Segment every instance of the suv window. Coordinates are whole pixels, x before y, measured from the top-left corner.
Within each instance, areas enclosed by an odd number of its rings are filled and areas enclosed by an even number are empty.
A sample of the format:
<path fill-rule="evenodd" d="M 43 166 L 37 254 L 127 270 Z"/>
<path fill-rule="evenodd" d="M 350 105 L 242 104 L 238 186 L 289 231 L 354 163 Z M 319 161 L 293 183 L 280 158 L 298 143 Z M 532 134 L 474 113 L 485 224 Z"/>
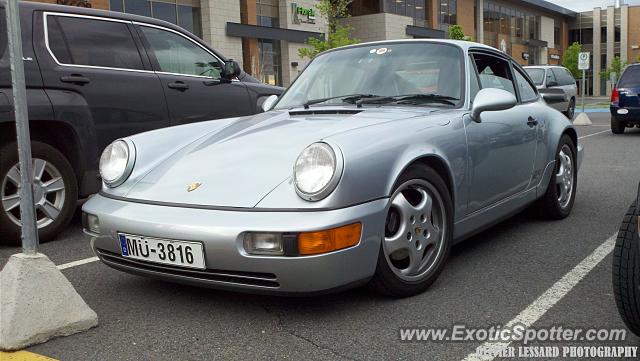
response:
<path fill-rule="evenodd" d="M 502 59 L 493 56 L 481 54 L 474 54 L 473 56 L 479 76 L 480 84 L 482 88 L 496 88 L 508 91 L 515 95 L 509 63 Z"/>
<path fill-rule="evenodd" d="M 618 87 L 625 88 L 636 87 L 640 87 L 640 66 L 634 65 L 636 66 L 629 66 L 623 73 L 621 77 L 619 82 Z"/>
<path fill-rule="evenodd" d="M 6 17 L 5 10 L 4 8 L 0 8 L 0 34 L 2 34 L 2 36 L 0 36 L 0 58 L 3 58 L 5 56 L 5 52 L 7 48 L 7 39 Z"/>
<path fill-rule="evenodd" d="M 556 79 L 557 83 L 561 86 L 566 85 L 570 85 L 574 83 L 573 78 L 569 76 L 566 70 L 561 68 L 553 68 L 551 69 Z"/>
<path fill-rule="evenodd" d="M 551 84 L 555 81 L 556 85 L 560 85 L 552 69 L 547 69 L 546 72 L 546 85 L 549 86 L 554 86 L 549 84 Z"/>
<path fill-rule="evenodd" d="M 194 42 L 182 36 L 169 31 L 145 26 L 141 26 L 140 28 L 146 39 L 150 48 L 155 56 L 161 72 L 189 75 L 212 77 L 217 79 L 221 77 L 222 65 L 219 60 Z"/>
<path fill-rule="evenodd" d="M 541 85 L 544 83 L 545 71 L 544 69 L 538 68 L 527 68 L 525 69 L 529 76 L 533 81 L 536 85 Z"/>
<path fill-rule="evenodd" d="M 126 23 L 92 19 L 51 15 L 46 17 L 47 21 L 48 44 L 53 54 L 60 63 L 68 64 L 127 69 L 143 69 L 143 63 L 131 33 Z"/>
<path fill-rule="evenodd" d="M 515 72 L 515 78 L 522 102 L 526 102 L 531 101 L 537 99 L 537 94 L 535 89 L 522 73 L 519 69 L 514 67 L 516 71 Z"/>

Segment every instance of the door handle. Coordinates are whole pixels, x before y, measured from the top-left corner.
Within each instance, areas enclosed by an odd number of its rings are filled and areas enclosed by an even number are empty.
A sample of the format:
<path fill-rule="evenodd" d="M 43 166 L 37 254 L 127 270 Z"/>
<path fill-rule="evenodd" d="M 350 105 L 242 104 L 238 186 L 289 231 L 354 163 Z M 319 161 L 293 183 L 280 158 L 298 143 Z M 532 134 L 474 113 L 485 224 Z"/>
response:
<path fill-rule="evenodd" d="M 531 116 L 529 116 L 527 121 L 527 125 L 531 127 L 534 127 L 538 125 L 538 121 L 534 118 Z"/>
<path fill-rule="evenodd" d="M 167 85 L 169 88 L 178 90 L 183 91 L 189 89 L 189 85 L 188 85 L 181 81 L 175 81 L 177 82 L 168 83 L 168 85 Z"/>
<path fill-rule="evenodd" d="M 59 80 L 65 83 L 71 83 L 75 84 L 82 85 L 89 83 L 90 83 L 90 79 L 81 75 L 77 74 L 73 74 L 69 76 L 62 76 Z"/>

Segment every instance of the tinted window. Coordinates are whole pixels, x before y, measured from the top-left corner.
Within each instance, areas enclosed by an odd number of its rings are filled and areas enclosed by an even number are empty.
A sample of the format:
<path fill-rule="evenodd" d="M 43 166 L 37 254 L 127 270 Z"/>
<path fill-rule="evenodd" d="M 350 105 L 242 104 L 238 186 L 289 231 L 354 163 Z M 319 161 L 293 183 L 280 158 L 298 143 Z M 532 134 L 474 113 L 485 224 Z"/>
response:
<path fill-rule="evenodd" d="M 469 76 L 470 78 L 470 100 L 472 104 L 480 88 L 479 84 L 478 79 L 477 73 L 475 72 L 473 63 L 471 65 L 471 72 Z M 473 57 L 470 57 L 470 60 L 473 62 Z"/>
<path fill-rule="evenodd" d="M 619 82 L 618 87 L 625 88 L 636 87 L 640 87 L 640 66 L 629 66 L 623 73 Z"/>
<path fill-rule="evenodd" d="M 129 69 L 143 69 L 142 60 L 126 23 L 71 17 L 47 16 L 47 24 L 50 49 L 59 61 L 66 64 L 82 65 Z"/>
<path fill-rule="evenodd" d="M 206 76 L 216 78 L 220 78 L 220 74 L 222 69 L 222 65 L 219 60 L 199 46 L 184 37 L 172 32 L 150 27 L 142 26 L 140 28 L 145 36 L 162 72 L 175 73 L 180 74 Z"/>
<path fill-rule="evenodd" d="M 6 20 L 6 16 L 4 8 L 0 8 L 0 35 L 1 33 L 0 40 L 0 58 L 3 58 L 5 56 L 5 52 L 7 47 L 7 37 Z"/>
<path fill-rule="evenodd" d="M 553 82 L 554 83 L 557 83 L 554 85 L 559 85 L 554 73 L 550 70 L 552 69 L 547 69 L 546 72 L 546 82 L 547 86 L 554 86 Z"/>
<path fill-rule="evenodd" d="M 553 68 L 552 71 L 558 83 L 558 85 L 568 85 L 573 84 L 573 78 L 570 78 L 565 70 L 561 68 Z"/>
<path fill-rule="evenodd" d="M 542 85 L 544 81 L 545 73 L 544 69 L 536 68 L 527 68 L 525 69 L 529 76 L 536 85 Z"/>
<path fill-rule="evenodd" d="M 515 95 L 515 92 L 512 80 L 509 63 L 506 61 L 493 56 L 477 54 L 475 54 L 474 58 L 479 75 L 480 84 L 482 88 L 496 88 L 508 91 Z"/>
<path fill-rule="evenodd" d="M 529 82 L 526 78 L 520 71 L 519 69 L 515 68 L 515 78 L 522 102 L 526 102 L 531 101 L 537 99 L 537 94 L 535 89 Z"/>
<path fill-rule="evenodd" d="M 571 74 L 567 69 L 560 69 L 560 73 L 562 77 L 564 85 L 573 85 L 575 84 L 575 80 Z"/>

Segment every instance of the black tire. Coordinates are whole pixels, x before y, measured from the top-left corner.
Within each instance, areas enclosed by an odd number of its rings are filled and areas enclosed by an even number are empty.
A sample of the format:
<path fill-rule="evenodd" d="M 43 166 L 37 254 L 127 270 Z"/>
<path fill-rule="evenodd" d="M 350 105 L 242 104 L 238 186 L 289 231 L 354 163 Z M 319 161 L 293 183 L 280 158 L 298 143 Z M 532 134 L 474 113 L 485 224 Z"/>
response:
<path fill-rule="evenodd" d="M 543 218 L 557 220 L 565 218 L 570 214 L 574 203 L 577 189 L 577 152 L 576 147 L 572 139 L 565 133 L 560 139 L 556 152 L 556 165 L 545 193 L 536 203 L 536 207 L 539 215 Z M 563 207 L 558 200 L 559 196 L 558 188 L 556 185 L 556 178 L 560 163 L 559 157 L 560 151 L 567 144 L 571 152 L 571 156 L 573 165 L 572 173 L 573 181 L 573 188 L 568 203 Z"/>
<path fill-rule="evenodd" d="M 76 176 L 69 162 L 58 150 L 47 144 L 35 141 L 32 141 L 31 145 L 32 157 L 42 159 L 52 164 L 60 173 L 65 185 L 64 191 L 65 195 L 64 202 L 57 217 L 49 224 L 39 229 L 39 241 L 42 243 L 53 240 L 69 223 L 73 216 L 77 205 L 78 189 Z M 17 246 L 21 245 L 21 229 L 15 222 L 11 220 L 2 207 L 0 207 L 0 242 L 6 245 Z M 0 187 L 2 186 L 2 182 L 11 168 L 18 163 L 17 143 L 8 143 L 0 148 Z"/>
<path fill-rule="evenodd" d="M 637 220 L 640 213 L 640 207 L 634 202 L 625 215 L 622 222 L 619 230 L 613 255 L 613 262 L 612 275 L 614 295 L 617 307 L 622 319 L 628 328 L 635 334 L 640 337 L 640 238 L 638 237 Z"/>
<path fill-rule="evenodd" d="M 611 129 L 613 134 L 622 134 L 625 132 L 625 128 L 626 128 L 625 124 L 618 121 L 611 117 Z"/>
<path fill-rule="evenodd" d="M 562 113 L 570 120 L 572 120 L 574 116 L 575 112 L 575 99 L 573 98 L 571 98 L 567 110 Z"/>
<path fill-rule="evenodd" d="M 411 166 L 398 178 L 394 187 L 394 191 L 401 185 L 409 180 L 418 179 L 429 182 L 437 191 L 442 198 L 446 214 L 445 220 L 448 231 L 445 231 L 441 254 L 434 264 L 434 269 L 425 278 L 415 282 L 410 282 L 403 280 L 397 276 L 390 267 L 388 263 L 381 243 L 377 264 L 376 271 L 369 283 L 369 287 L 379 293 L 396 298 L 402 298 L 412 296 L 423 292 L 435 281 L 442 271 L 444 267 L 450 251 L 452 241 L 453 229 L 453 206 L 450 194 L 447 186 L 442 178 L 432 168 L 420 164 Z"/>

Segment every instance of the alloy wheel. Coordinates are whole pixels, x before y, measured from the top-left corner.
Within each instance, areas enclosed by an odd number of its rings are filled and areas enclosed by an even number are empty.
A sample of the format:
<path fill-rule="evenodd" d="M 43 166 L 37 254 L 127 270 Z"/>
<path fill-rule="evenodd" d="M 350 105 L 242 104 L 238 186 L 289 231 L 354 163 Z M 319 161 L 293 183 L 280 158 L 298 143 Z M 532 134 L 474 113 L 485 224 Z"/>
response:
<path fill-rule="evenodd" d="M 428 276 L 433 270 L 443 252 L 444 241 L 446 236 L 446 215 L 444 203 L 442 197 L 433 185 L 421 179 L 413 179 L 401 185 L 392 196 L 385 227 L 385 235 L 383 245 L 385 257 L 392 271 L 402 280 L 413 282 L 418 281 Z"/>
<path fill-rule="evenodd" d="M 564 144 L 559 153 L 558 158 L 559 161 L 556 176 L 556 182 L 558 201 L 561 208 L 566 208 L 570 202 L 573 191 L 573 167 L 572 152 L 568 144 Z"/>
<path fill-rule="evenodd" d="M 61 172 L 50 162 L 37 158 L 33 158 L 33 188 L 34 202 L 36 210 L 37 227 L 40 229 L 49 225 L 57 219 L 61 212 L 65 202 L 65 184 Z M 20 206 L 20 200 L 21 176 L 19 164 L 12 166 L 2 180 L 0 191 L 0 198 L 3 210 L 10 220 L 19 226 L 21 225 Z"/>

